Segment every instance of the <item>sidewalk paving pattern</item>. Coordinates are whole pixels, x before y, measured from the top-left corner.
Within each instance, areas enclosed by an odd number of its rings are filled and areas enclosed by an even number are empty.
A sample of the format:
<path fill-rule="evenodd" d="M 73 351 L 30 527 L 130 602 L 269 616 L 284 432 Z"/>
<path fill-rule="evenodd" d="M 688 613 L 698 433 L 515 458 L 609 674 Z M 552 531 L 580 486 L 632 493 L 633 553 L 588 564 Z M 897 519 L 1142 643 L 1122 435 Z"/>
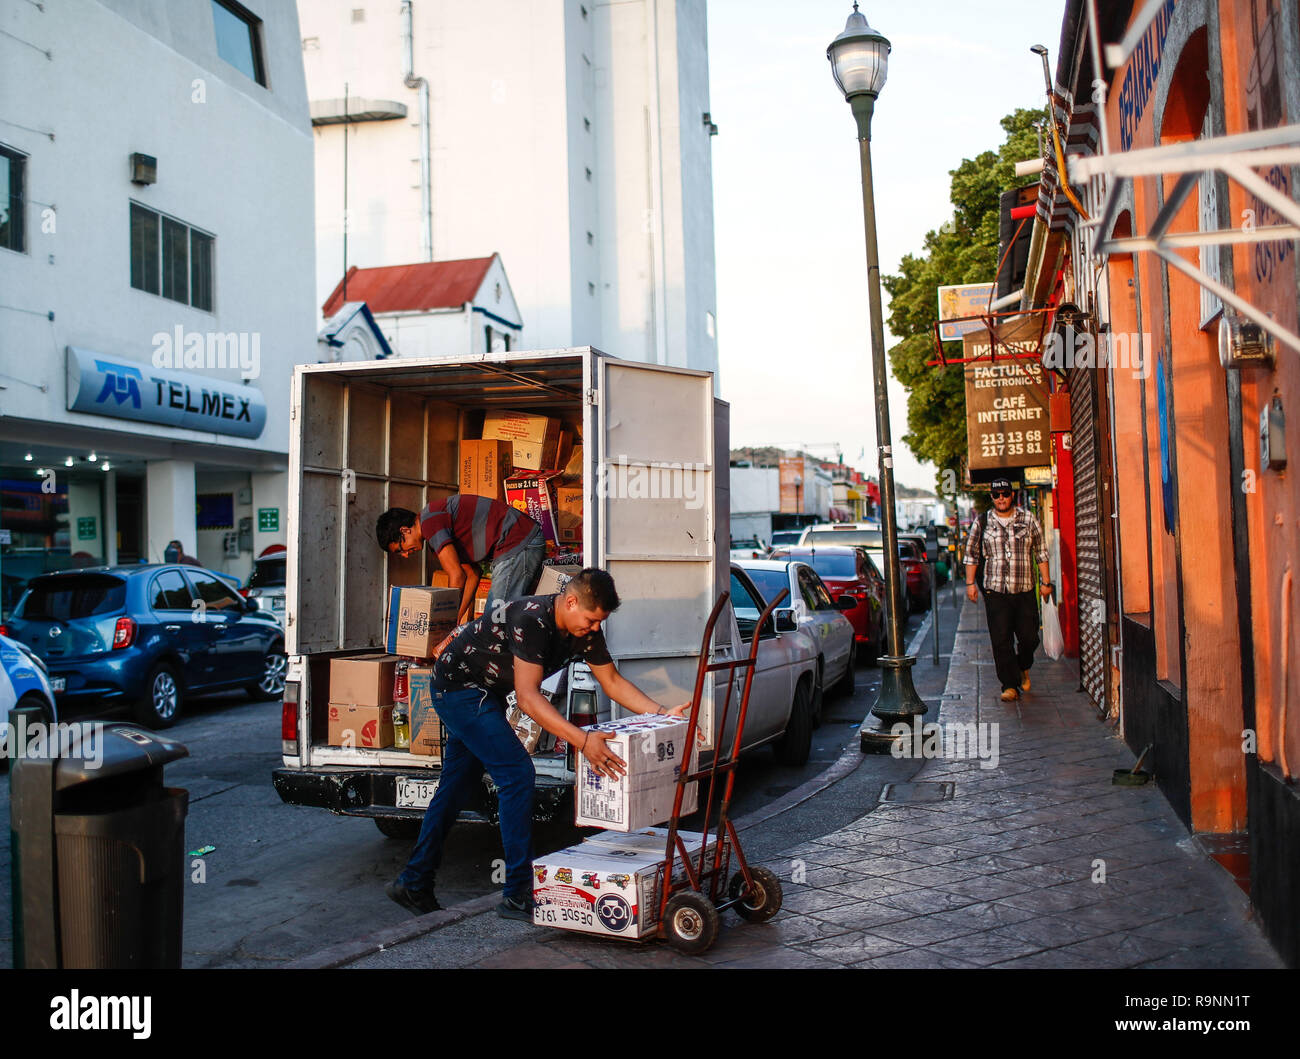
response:
<path fill-rule="evenodd" d="M 947 801 L 879 802 L 848 826 L 797 846 L 767 865 L 780 874 L 785 894 L 782 911 L 766 925 L 745 924 L 729 912 L 715 946 L 700 957 L 681 956 L 663 943 L 635 943 L 473 917 L 356 961 L 350 967 L 408 966 L 523 968 L 601 967 L 1126 968 L 1275 968 L 1283 965 L 1251 919 L 1249 901 L 1226 872 L 1200 851 L 1156 787 L 1112 787 L 1112 769 L 1131 766 L 1133 755 L 1076 688 L 1073 662 L 1040 660 L 1033 669 L 1033 690 L 1016 703 L 1000 702 L 982 605 L 963 605 L 941 715 L 922 720 L 999 725 L 998 767 L 984 769 L 977 757 L 928 759 L 914 778 L 917 783 L 953 785 Z M 836 797 L 834 785 L 819 797 Z"/>

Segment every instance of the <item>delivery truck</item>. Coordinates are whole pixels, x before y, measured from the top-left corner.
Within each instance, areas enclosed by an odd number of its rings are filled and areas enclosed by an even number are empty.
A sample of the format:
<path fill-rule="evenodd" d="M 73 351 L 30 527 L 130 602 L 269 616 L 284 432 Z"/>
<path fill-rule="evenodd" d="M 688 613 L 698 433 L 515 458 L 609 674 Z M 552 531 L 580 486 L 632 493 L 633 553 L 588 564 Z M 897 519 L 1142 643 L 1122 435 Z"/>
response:
<path fill-rule="evenodd" d="M 604 626 L 608 644 L 619 670 L 660 703 L 687 702 L 692 694 L 703 631 L 713 603 L 730 582 L 728 555 L 728 405 L 714 396 L 712 373 L 618 360 L 590 347 L 451 357 L 296 366 L 291 393 L 287 579 L 284 624 L 288 664 L 282 716 L 283 765 L 272 778 L 284 802 L 374 818 L 384 834 L 411 835 L 437 785 L 440 759 L 399 749 L 329 744 L 328 718 L 330 659 L 383 649 L 389 586 L 428 584 L 439 565 L 427 548 L 404 559 L 380 552 L 374 521 L 390 505 L 419 511 L 429 502 L 459 491 L 462 443 L 480 440 L 487 417 L 503 411 L 557 419 L 569 444 L 572 496 L 567 526 L 574 560 L 612 573 L 623 604 Z M 535 754 L 538 820 L 572 811 L 573 774 L 563 749 Z M 751 745 L 782 737 L 790 712 L 784 705 L 779 716 L 749 718 L 746 734 Z M 702 752 L 707 757 L 725 734 L 715 730 L 713 706 L 722 690 L 708 683 L 701 708 Z M 710 646 L 715 659 L 729 658 L 741 642 L 731 614 Z M 465 812 L 469 818 L 495 818 L 491 782 L 485 777 L 483 798 Z M 597 720 L 616 718 L 621 712 L 598 695 Z M 589 698 L 595 683 L 577 676 L 569 683 Z M 561 690 L 556 705 L 564 712 L 570 698 Z"/>

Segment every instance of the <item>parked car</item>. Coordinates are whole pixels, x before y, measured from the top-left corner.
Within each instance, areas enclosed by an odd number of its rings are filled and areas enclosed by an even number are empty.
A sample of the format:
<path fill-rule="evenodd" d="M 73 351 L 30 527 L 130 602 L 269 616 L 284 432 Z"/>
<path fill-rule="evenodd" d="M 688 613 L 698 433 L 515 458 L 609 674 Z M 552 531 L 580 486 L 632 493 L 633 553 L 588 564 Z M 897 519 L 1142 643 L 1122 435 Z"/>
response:
<path fill-rule="evenodd" d="M 792 530 L 773 531 L 771 545 L 773 549 L 780 547 L 786 547 L 798 544 L 803 532 L 802 528 Z"/>
<path fill-rule="evenodd" d="M 814 570 L 804 562 L 785 560 L 747 560 L 736 564 L 744 569 L 769 603 L 783 588 L 789 591 L 800 629 L 809 635 L 817 649 L 819 678 L 814 691 L 813 716 L 820 718 L 823 689 L 828 688 L 847 695 L 854 689 L 856 648 L 853 626 L 841 609 L 847 602 L 838 606 Z"/>
<path fill-rule="evenodd" d="M 865 548 L 833 545 L 820 545 L 815 547 L 795 546 L 774 550 L 770 558 L 774 560 L 797 560 L 809 564 L 821 579 L 833 599 L 853 625 L 856 642 L 862 655 L 869 664 L 875 664 L 879 656 L 885 653 L 887 640 L 884 581 L 883 576 Z"/>
<path fill-rule="evenodd" d="M 899 536 L 898 544 L 900 564 L 905 580 L 907 599 L 911 610 L 918 613 L 928 610 L 931 604 L 931 584 L 932 576 L 930 566 L 925 557 L 924 547 L 913 539 Z"/>
<path fill-rule="evenodd" d="M 802 531 L 798 544 L 806 546 L 816 543 L 875 548 L 882 548 L 883 532 L 879 522 L 854 522 L 819 524 L 807 527 Z"/>
<path fill-rule="evenodd" d="M 252 572 L 246 584 L 240 591 L 244 597 L 256 602 L 260 609 L 268 612 L 283 625 L 285 611 L 287 551 L 283 545 L 272 545 L 267 548 L 255 559 Z"/>
<path fill-rule="evenodd" d="M 0 634 L 0 763 L 7 763 L 11 749 L 8 744 L 8 714 L 16 706 L 39 706 L 48 722 L 55 722 L 58 718 L 56 703 L 45 665 L 31 648 L 16 640 Z"/>
<path fill-rule="evenodd" d="M 63 571 L 35 577 L 0 632 L 29 646 L 45 663 L 60 712 L 72 715 L 122 707 L 131 708 L 140 722 L 159 729 L 176 723 L 188 695 L 242 687 L 255 699 L 275 699 L 283 693 L 286 657 L 282 632 L 277 621 L 240 596 L 220 575 L 202 568 L 177 564 L 149 564 Z"/>
<path fill-rule="evenodd" d="M 935 550 L 934 563 L 933 568 L 936 580 L 936 586 L 941 587 L 947 583 L 949 574 L 945 544 L 941 541 Z M 912 531 L 900 531 L 899 536 L 900 541 L 906 540 L 914 543 L 919 547 L 922 559 L 928 563 L 932 560 L 928 538 L 924 533 Z"/>
<path fill-rule="evenodd" d="M 930 573 L 928 564 L 920 558 L 914 542 L 900 539 L 898 543 L 900 574 L 902 578 L 903 598 L 909 613 L 919 613 L 929 609 L 931 599 L 930 588 Z M 883 572 L 884 556 L 883 544 L 866 550 L 878 569 Z"/>
<path fill-rule="evenodd" d="M 758 537 L 753 538 L 731 539 L 730 544 L 730 556 L 731 560 L 761 558 L 768 554 L 769 548 Z"/>
<path fill-rule="evenodd" d="M 779 763 L 796 766 L 805 764 L 810 753 L 814 720 L 814 695 L 818 671 L 818 653 L 809 636 L 799 629 L 789 597 L 783 600 L 759 636 L 758 655 L 752 684 L 744 738 L 746 748 L 770 742 Z M 759 618 L 768 601 L 740 565 L 731 564 L 730 599 L 743 654 L 752 639 Z M 744 681 L 743 671 L 737 672 L 726 736 L 734 735 L 735 715 Z"/>

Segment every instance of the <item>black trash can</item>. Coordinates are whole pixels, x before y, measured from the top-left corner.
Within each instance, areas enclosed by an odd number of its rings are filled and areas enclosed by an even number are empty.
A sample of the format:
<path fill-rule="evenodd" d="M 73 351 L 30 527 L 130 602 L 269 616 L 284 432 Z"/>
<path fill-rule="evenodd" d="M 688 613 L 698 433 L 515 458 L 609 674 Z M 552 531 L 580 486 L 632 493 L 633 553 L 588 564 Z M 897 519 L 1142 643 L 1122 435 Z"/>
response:
<path fill-rule="evenodd" d="M 16 758 L 11 767 L 11 822 L 15 967 L 104 968 L 179 968 L 181 963 L 184 862 L 184 828 L 189 792 L 163 786 L 163 766 L 189 753 L 184 745 L 133 724 L 88 722 L 63 726 L 37 750 Z M 39 723 L 37 719 L 18 721 L 20 710 L 10 714 L 12 725 Z"/>

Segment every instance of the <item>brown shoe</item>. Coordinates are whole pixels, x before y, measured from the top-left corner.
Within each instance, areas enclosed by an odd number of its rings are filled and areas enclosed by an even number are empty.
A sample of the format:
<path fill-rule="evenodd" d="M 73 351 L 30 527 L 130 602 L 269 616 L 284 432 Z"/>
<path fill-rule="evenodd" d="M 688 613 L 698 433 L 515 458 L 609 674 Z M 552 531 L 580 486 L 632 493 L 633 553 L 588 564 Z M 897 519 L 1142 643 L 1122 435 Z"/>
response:
<path fill-rule="evenodd" d="M 1022 671 L 1022 677 L 1020 685 L 1020 690 L 1023 692 L 1028 692 L 1031 688 L 1030 676 L 1028 671 Z"/>
<path fill-rule="evenodd" d="M 1003 702 L 1013 702 L 1019 699 L 1019 692 L 1014 688 L 1008 688 L 1003 690 L 1000 697 Z"/>

